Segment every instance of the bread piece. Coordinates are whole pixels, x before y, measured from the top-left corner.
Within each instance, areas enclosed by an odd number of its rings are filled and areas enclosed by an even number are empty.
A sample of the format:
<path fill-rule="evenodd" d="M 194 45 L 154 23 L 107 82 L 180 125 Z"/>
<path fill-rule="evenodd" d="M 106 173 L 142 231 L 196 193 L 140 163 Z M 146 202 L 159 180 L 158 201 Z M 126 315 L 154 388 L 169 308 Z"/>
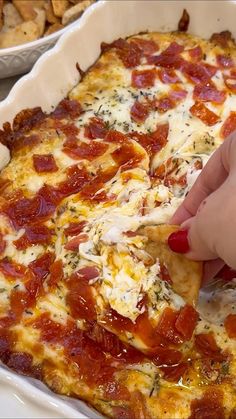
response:
<path fill-rule="evenodd" d="M 62 17 L 69 5 L 69 1 L 67 0 L 51 0 L 52 5 L 54 13 L 57 17 Z"/>
<path fill-rule="evenodd" d="M 179 226 L 167 225 L 158 225 L 156 226 L 148 226 L 141 229 L 140 233 L 148 237 L 148 241 L 146 246 L 146 250 L 152 257 L 157 258 L 166 266 L 173 284 L 173 288 L 176 293 L 183 297 L 186 302 L 190 304 L 195 305 L 197 301 L 202 277 L 202 263 L 187 259 L 184 255 L 175 253 L 171 251 L 167 243 L 168 238 L 170 234 L 178 230 Z"/>
<path fill-rule="evenodd" d="M 66 25 L 74 21 L 79 18 L 84 11 L 93 3 L 93 0 L 84 0 L 72 7 L 65 11 L 62 18 L 62 24 L 65 25 Z"/>
<path fill-rule="evenodd" d="M 40 31 L 38 25 L 33 21 L 28 21 L 16 26 L 17 27 L 13 28 L 6 32 L 1 33 L 0 36 L 0 48 L 7 48 L 33 41 L 39 38 L 40 36 Z"/>

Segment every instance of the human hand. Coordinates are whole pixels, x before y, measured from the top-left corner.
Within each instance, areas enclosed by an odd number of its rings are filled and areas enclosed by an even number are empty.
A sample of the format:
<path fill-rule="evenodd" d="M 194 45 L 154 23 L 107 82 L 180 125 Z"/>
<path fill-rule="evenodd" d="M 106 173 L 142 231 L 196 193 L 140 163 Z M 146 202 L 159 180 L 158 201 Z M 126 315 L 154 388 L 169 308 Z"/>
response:
<path fill-rule="evenodd" d="M 181 224 L 181 232 L 174 233 L 169 238 L 169 245 L 172 250 L 183 253 L 190 259 L 207 261 L 204 267 L 203 281 L 211 279 L 222 268 L 225 263 L 236 270 L 236 135 L 234 134 L 223 143 L 216 151 L 209 160 L 182 204 L 171 219 L 171 224 Z"/>

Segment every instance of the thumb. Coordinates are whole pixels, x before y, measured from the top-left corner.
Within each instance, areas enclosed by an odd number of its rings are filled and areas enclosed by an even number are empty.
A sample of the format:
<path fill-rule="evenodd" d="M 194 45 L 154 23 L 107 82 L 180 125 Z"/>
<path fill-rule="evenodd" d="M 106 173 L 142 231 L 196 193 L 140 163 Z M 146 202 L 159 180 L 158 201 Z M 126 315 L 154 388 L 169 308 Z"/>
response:
<path fill-rule="evenodd" d="M 235 176 L 231 176 L 224 182 L 222 186 L 203 200 L 195 216 L 190 218 L 181 225 L 181 229 L 188 230 L 189 251 L 186 255 L 189 259 L 205 261 L 220 258 L 227 264 L 233 268 L 236 268 L 236 221 L 235 217 L 236 211 L 236 181 Z"/>

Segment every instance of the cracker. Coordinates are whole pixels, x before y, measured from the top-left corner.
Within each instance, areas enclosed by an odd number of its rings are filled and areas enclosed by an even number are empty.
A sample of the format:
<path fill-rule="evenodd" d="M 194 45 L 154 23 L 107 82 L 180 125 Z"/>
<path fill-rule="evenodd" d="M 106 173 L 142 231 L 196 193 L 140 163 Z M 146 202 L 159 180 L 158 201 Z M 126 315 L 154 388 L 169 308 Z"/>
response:
<path fill-rule="evenodd" d="M 80 17 L 81 15 L 85 10 L 88 7 L 95 1 L 91 0 L 84 0 L 72 7 L 65 11 L 62 18 L 62 24 L 65 25 L 66 25 L 72 22 Z"/>
<path fill-rule="evenodd" d="M 154 258 L 158 258 L 161 263 L 165 264 L 173 283 L 173 289 L 178 294 L 189 304 L 196 305 L 202 278 L 202 263 L 187 259 L 184 255 L 175 253 L 170 250 L 167 244 L 167 240 L 170 234 L 178 230 L 180 227 L 169 225 L 159 225 L 157 226 L 148 226 L 141 229 L 140 233 L 144 235 L 149 239 L 146 245 L 146 251 Z"/>
<path fill-rule="evenodd" d="M 50 35 L 51 34 L 62 29 L 64 26 L 61 24 L 57 22 L 49 26 L 47 30 L 45 31 L 44 36 Z"/>
<path fill-rule="evenodd" d="M 47 2 L 47 0 L 12 0 L 12 2 L 24 20 L 25 21 L 33 20 L 37 17 L 36 16 L 35 8 L 39 9 L 43 9 L 45 6 Z"/>
<path fill-rule="evenodd" d="M 23 20 L 19 13 L 13 4 L 9 3 L 5 3 L 3 7 L 3 11 L 4 25 L 3 30 L 5 31 L 15 27 L 23 22 Z"/>
<path fill-rule="evenodd" d="M 46 3 L 45 7 L 46 15 L 46 19 L 48 22 L 52 24 L 56 23 L 60 23 L 60 22 L 59 18 L 55 16 L 51 2 L 50 1 Z"/>
<path fill-rule="evenodd" d="M 0 48 L 6 48 L 15 46 L 36 40 L 40 37 L 40 34 L 38 25 L 33 21 L 28 21 L 16 26 L 16 27 L 11 29 L 6 32 L 4 32 L 0 33 Z"/>
<path fill-rule="evenodd" d="M 69 1 L 67 0 L 51 0 L 52 5 L 54 13 L 57 17 L 62 17 L 69 5 Z"/>
<path fill-rule="evenodd" d="M 13 3 L 16 8 L 22 17 L 24 21 L 28 21 L 33 20 L 35 19 L 37 15 L 34 9 L 33 2 L 30 0 L 13 0 Z"/>
<path fill-rule="evenodd" d="M 34 21 L 38 26 L 40 35 L 40 37 L 43 36 L 45 28 L 46 18 L 46 14 L 45 10 L 35 9 L 37 15 Z"/>

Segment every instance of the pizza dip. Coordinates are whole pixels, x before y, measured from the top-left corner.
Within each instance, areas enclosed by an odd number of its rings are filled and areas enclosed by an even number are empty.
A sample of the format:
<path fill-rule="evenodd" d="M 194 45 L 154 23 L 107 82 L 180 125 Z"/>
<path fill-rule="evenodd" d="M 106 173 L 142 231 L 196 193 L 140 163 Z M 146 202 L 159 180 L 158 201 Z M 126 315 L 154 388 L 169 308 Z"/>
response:
<path fill-rule="evenodd" d="M 0 357 L 3 363 L 19 373 L 40 379 L 55 392 L 84 400 L 108 417 L 124 419 L 206 419 L 234 418 L 236 414 L 236 336 L 235 281 L 219 286 L 197 305 L 202 269 L 201 263 L 193 262 L 171 252 L 166 244 L 169 234 L 178 228 L 167 224 L 213 152 L 236 127 L 236 47 L 229 31 L 213 35 L 209 41 L 179 31 L 171 33 L 147 33 L 101 45 L 101 56 L 72 91 L 49 115 L 38 108 L 24 110 L 15 117 L 12 127 L 6 122 L 0 133 L 3 168 L 0 179 Z M 185 29 L 186 13 L 180 24 L 180 29 Z"/>

